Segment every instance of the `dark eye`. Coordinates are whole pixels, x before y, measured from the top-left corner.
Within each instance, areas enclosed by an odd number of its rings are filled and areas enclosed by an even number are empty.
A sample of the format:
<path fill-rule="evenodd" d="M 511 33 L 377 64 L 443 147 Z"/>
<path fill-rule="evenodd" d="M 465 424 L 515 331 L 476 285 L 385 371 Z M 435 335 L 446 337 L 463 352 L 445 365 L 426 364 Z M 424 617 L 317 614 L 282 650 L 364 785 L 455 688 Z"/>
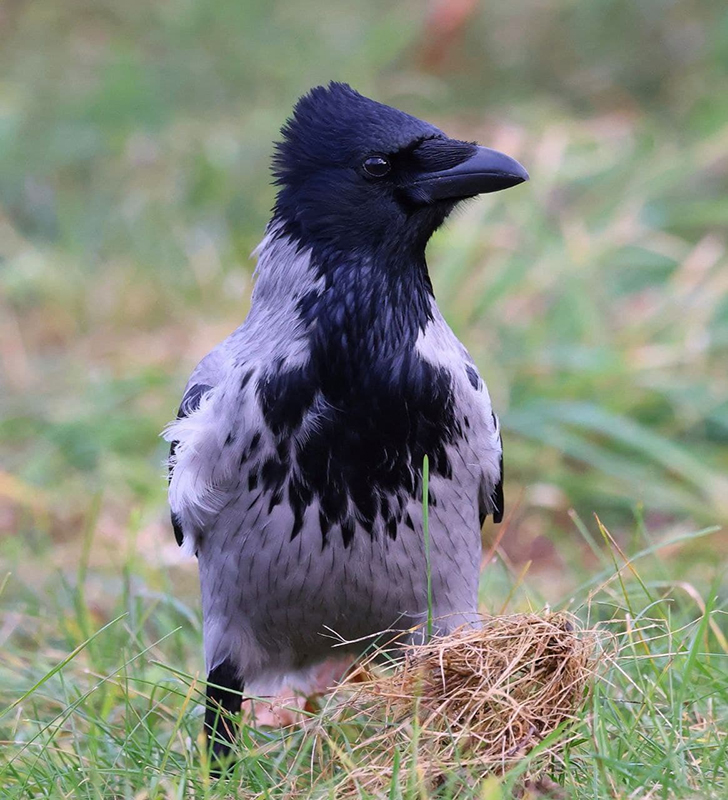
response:
<path fill-rule="evenodd" d="M 391 171 L 391 165 L 389 161 L 385 156 L 379 155 L 373 155 L 365 159 L 363 166 L 365 172 L 372 177 L 380 178 L 385 176 Z"/>

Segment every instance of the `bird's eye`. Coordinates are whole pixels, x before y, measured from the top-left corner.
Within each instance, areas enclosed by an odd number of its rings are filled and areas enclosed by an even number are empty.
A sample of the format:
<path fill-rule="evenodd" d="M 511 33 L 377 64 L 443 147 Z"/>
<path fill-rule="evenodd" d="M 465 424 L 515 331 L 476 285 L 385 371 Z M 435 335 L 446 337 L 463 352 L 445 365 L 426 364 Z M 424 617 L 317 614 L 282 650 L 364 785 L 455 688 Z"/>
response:
<path fill-rule="evenodd" d="M 374 155 L 367 157 L 363 163 L 363 169 L 370 177 L 380 178 L 385 176 L 390 172 L 391 168 L 390 162 L 385 156 L 379 155 Z"/>

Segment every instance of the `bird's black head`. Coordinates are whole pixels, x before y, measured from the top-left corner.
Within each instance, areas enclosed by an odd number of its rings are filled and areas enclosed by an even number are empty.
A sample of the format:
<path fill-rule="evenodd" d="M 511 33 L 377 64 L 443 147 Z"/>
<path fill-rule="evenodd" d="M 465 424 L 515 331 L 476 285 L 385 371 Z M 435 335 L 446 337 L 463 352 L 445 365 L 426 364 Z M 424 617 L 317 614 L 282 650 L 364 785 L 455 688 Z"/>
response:
<path fill-rule="evenodd" d="M 499 152 L 468 142 L 451 139 L 436 127 L 400 111 L 364 97 L 345 84 L 335 83 L 314 88 L 297 102 L 293 115 L 282 129 L 282 141 L 276 145 L 273 169 L 279 189 L 275 209 L 276 216 L 289 232 L 305 243 L 343 251 L 381 249 L 423 251 L 428 239 L 460 200 L 516 185 L 528 179 L 526 171 L 518 162 Z"/>

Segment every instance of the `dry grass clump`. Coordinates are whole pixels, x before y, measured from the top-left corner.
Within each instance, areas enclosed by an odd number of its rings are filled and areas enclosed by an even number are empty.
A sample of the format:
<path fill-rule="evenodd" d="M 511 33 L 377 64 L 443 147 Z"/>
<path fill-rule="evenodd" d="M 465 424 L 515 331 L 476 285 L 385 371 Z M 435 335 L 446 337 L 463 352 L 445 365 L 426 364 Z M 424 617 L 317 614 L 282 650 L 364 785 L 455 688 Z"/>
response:
<path fill-rule="evenodd" d="M 541 756 L 555 755 L 568 739 L 568 732 L 547 741 L 560 727 L 575 719 L 586 698 L 593 669 L 594 634 L 579 629 L 574 618 L 562 613 L 512 615 L 486 618 L 482 629 L 464 629 L 409 648 L 396 668 L 380 674 L 364 668 L 354 676 L 360 681 L 338 711 L 341 719 L 367 719 L 355 744 L 347 743 L 346 784 L 356 795 L 363 789 L 376 794 L 391 784 L 395 760 L 393 754 L 414 755 L 420 777 L 432 785 L 442 776 L 457 771 L 477 769 L 477 774 L 500 773 L 542 744 Z"/>

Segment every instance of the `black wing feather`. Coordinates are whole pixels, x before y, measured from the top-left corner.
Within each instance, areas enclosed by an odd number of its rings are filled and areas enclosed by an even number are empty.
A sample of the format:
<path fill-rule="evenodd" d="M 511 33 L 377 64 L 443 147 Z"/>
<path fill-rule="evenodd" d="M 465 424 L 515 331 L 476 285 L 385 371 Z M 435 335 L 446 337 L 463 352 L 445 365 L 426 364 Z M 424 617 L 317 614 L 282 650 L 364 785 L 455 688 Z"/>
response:
<path fill-rule="evenodd" d="M 498 523 L 502 522 L 504 514 L 504 490 L 503 486 L 504 472 L 504 466 L 502 450 L 502 437 L 498 436 L 501 443 L 500 468 L 500 476 L 498 481 L 489 497 L 482 492 L 481 493 L 479 505 L 479 516 L 481 528 L 488 514 L 492 513 L 492 518 L 494 523 Z"/>
<path fill-rule="evenodd" d="M 504 467 L 502 451 L 502 439 L 501 441 L 500 472 L 500 477 L 498 482 L 495 487 L 492 497 L 493 501 L 493 519 L 494 523 L 498 523 L 502 522 L 504 513 L 504 491 L 503 487 L 504 471 Z"/>
<path fill-rule="evenodd" d="M 194 384 L 188 388 L 179 407 L 177 415 L 178 420 L 186 417 L 198 409 L 203 395 L 213 387 L 206 384 Z M 172 510 L 171 515 L 171 521 L 176 541 L 179 546 L 183 544 L 184 536 L 180 521 L 177 515 Z M 171 441 L 170 448 L 168 474 L 168 481 L 171 482 L 173 473 L 173 461 L 178 443 L 177 441 Z"/>

